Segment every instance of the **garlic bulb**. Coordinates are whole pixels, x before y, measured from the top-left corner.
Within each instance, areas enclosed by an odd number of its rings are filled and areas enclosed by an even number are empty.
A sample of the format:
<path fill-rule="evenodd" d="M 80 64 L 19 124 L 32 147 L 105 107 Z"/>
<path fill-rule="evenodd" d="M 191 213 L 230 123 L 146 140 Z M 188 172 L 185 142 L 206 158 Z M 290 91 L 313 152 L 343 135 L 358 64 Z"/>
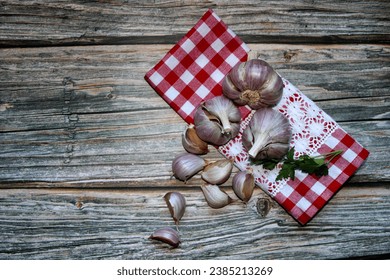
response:
<path fill-rule="evenodd" d="M 237 173 L 233 176 L 232 187 L 234 192 L 237 196 L 240 199 L 245 202 L 248 202 L 252 195 L 255 185 L 255 181 L 254 176 L 251 169 L 246 171 L 241 171 Z"/>
<path fill-rule="evenodd" d="M 175 157 L 175 158 L 172 163 L 172 168 L 173 174 L 176 178 L 185 182 L 190 178 L 203 169 L 206 165 L 206 161 L 202 158 L 199 156 L 188 153 L 184 153 Z"/>
<path fill-rule="evenodd" d="M 176 225 L 178 225 L 180 220 L 184 214 L 186 206 L 186 201 L 184 197 L 181 193 L 177 192 L 169 192 L 164 196 L 164 200 L 165 200 L 171 215 Z"/>
<path fill-rule="evenodd" d="M 198 137 L 197 133 L 193 124 L 190 124 L 186 129 L 182 135 L 182 144 L 185 150 L 190 153 L 194 154 L 203 155 L 208 153 L 209 152 L 207 143 Z"/>
<path fill-rule="evenodd" d="M 232 68 L 232 69 L 224 79 L 223 82 L 223 94 L 230 99 L 232 99 L 238 106 L 247 105 L 253 109 L 256 110 L 260 108 L 274 106 L 280 101 L 283 91 L 283 82 L 281 78 L 266 61 L 258 59 L 254 59 L 241 63 Z"/>
<path fill-rule="evenodd" d="M 270 108 L 266 108 L 256 111 L 249 123 L 249 125 L 243 130 L 242 141 L 243 145 L 247 150 L 250 157 L 258 160 L 267 159 L 280 159 L 288 152 L 291 135 L 291 128 L 288 119 L 284 115 L 277 111 Z"/>
<path fill-rule="evenodd" d="M 204 141 L 218 146 L 226 143 L 237 135 L 239 131 L 241 116 L 240 112 L 231 100 L 223 96 L 217 96 L 202 103 L 195 112 L 194 121 L 196 130 L 199 137 Z"/>
<path fill-rule="evenodd" d="M 153 232 L 149 239 L 152 239 L 160 241 L 166 243 L 170 245 L 174 248 L 178 247 L 181 242 L 180 240 L 179 233 L 175 230 L 169 227 L 164 227 L 166 228 L 159 229 Z"/>
<path fill-rule="evenodd" d="M 227 159 L 222 159 L 224 160 L 219 160 L 206 165 L 201 175 L 201 178 L 207 182 L 211 184 L 216 184 L 214 185 L 222 184 L 228 180 L 231 174 L 233 166 L 233 162 L 232 161 Z"/>
<path fill-rule="evenodd" d="M 219 188 L 217 185 L 213 185 L 210 184 L 201 186 L 202 191 L 207 202 L 209 206 L 216 209 L 221 208 L 229 204 L 233 201 L 227 193 Z"/>

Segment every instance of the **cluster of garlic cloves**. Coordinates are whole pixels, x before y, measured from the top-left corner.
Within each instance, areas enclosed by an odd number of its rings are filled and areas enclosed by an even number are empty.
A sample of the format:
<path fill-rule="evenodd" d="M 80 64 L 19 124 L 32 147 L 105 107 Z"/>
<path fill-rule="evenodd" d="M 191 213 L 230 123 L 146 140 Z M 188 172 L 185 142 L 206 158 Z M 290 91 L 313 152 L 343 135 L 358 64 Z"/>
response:
<path fill-rule="evenodd" d="M 195 128 L 200 139 L 208 143 L 213 144 L 218 146 L 226 144 L 230 140 L 237 136 L 240 127 L 241 113 L 231 100 L 223 96 L 217 96 L 202 103 L 197 109 L 195 113 L 194 120 Z"/>
<path fill-rule="evenodd" d="M 282 159 L 288 151 L 291 135 L 291 128 L 288 120 L 283 114 L 271 108 L 281 100 L 283 92 L 283 80 L 267 62 L 257 58 L 235 65 L 223 80 L 222 85 L 222 95 L 206 100 L 199 105 L 194 114 L 194 124 L 190 124 L 182 134 L 182 145 L 186 152 L 175 157 L 172 163 L 173 176 L 177 179 L 186 182 L 199 172 L 204 183 L 200 187 L 206 201 L 211 208 L 218 209 L 230 204 L 234 201 L 227 192 L 221 189 L 220 185 L 225 184 L 232 174 L 233 166 L 233 160 L 228 159 L 218 160 L 211 162 L 203 158 L 209 151 L 209 145 L 219 146 L 224 145 L 234 138 L 239 134 L 241 118 L 241 113 L 237 106 L 248 106 L 255 111 L 248 125 L 242 132 L 242 143 L 250 158 L 255 160 L 272 159 Z M 169 227 L 157 230 L 149 237 L 168 244 L 174 248 L 178 247 L 181 242 L 178 230 L 179 222 L 185 213 L 186 201 L 183 195 L 177 192 L 169 192 L 163 197 L 176 226 L 177 231 Z M 235 195 L 245 204 L 251 199 L 255 186 L 255 179 L 251 169 L 239 171 L 232 178 L 232 189 Z"/>

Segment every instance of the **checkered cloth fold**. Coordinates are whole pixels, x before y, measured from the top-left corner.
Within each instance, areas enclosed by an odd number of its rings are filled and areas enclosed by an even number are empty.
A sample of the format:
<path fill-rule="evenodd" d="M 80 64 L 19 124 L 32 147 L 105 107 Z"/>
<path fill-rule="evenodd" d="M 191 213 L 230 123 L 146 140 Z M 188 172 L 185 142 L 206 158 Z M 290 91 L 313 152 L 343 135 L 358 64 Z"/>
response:
<path fill-rule="evenodd" d="M 318 178 L 313 175 L 297 172 L 295 180 L 274 181 L 278 170 L 268 171 L 259 167 L 255 170 L 256 184 L 260 187 L 274 199 L 294 218 L 303 225 L 310 221 L 343 184 L 360 166 L 368 156 L 368 152 L 348 134 L 328 115 L 290 83 L 283 78 L 284 84 L 283 98 L 275 108 L 288 118 L 293 129 L 293 136 L 290 145 L 296 147 L 297 155 L 302 154 L 316 155 L 339 149 L 344 151 L 341 156 L 334 159 L 329 166 L 329 175 Z M 212 10 L 208 10 L 188 33 L 145 75 L 145 79 L 150 85 L 187 123 L 193 123 L 193 119 L 196 108 L 203 101 L 222 94 L 222 80 L 236 64 L 247 60 L 247 54 L 250 50 L 247 46 Z M 239 135 L 224 146 L 219 147 L 219 151 L 225 156 L 234 159 L 237 167 L 243 171 L 249 167 L 247 152 L 242 148 L 241 135 L 242 131 L 248 123 L 252 115 L 249 107 L 243 105 L 240 109 L 243 120 Z"/>

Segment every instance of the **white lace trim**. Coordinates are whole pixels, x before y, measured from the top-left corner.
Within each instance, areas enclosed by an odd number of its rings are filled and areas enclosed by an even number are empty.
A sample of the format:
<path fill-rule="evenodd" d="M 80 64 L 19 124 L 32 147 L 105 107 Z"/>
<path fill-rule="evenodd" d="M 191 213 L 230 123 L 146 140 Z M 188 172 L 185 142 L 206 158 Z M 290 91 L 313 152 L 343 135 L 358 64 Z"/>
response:
<path fill-rule="evenodd" d="M 282 100 L 274 108 L 278 110 L 288 118 L 292 128 L 292 135 L 290 147 L 295 147 L 295 157 L 305 154 L 310 155 L 316 155 L 318 150 L 332 133 L 336 130 L 338 126 L 336 122 L 313 102 L 288 81 L 283 78 L 284 87 Z M 280 163 L 274 170 L 268 170 L 260 166 L 251 165 L 249 161 L 249 157 L 245 149 L 242 144 L 242 132 L 247 126 L 254 113 L 254 110 L 250 115 L 241 122 L 240 133 L 233 139 L 226 144 L 219 147 L 219 151 L 225 156 L 235 160 L 235 165 L 241 170 L 252 169 L 257 184 L 273 198 L 280 190 L 286 184 L 287 180 L 274 181 L 280 169 Z"/>

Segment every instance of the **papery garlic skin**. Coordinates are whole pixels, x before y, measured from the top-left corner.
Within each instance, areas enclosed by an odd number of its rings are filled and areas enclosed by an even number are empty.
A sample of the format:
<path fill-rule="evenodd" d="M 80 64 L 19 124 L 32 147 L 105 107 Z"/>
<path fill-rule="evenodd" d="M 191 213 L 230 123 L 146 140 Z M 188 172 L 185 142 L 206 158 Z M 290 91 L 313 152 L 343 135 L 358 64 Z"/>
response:
<path fill-rule="evenodd" d="M 176 156 L 172 163 L 172 167 L 173 175 L 178 179 L 185 182 L 200 171 L 206 166 L 206 161 L 202 158 L 200 156 L 188 153 L 183 153 L 177 156 Z"/>
<path fill-rule="evenodd" d="M 165 200 L 171 215 L 174 220 L 176 225 L 178 225 L 180 220 L 184 214 L 186 206 L 186 201 L 184 197 L 181 193 L 177 192 L 169 192 L 165 194 L 164 199 Z"/>
<path fill-rule="evenodd" d="M 179 233 L 175 230 L 169 227 L 164 227 L 166 228 L 159 229 L 153 232 L 153 234 L 148 238 L 151 239 L 152 239 L 160 241 L 168 244 L 174 248 L 177 248 L 181 242 L 180 240 Z"/>
<path fill-rule="evenodd" d="M 231 71 L 225 77 L 222 84 L 223 90 L 223 94 L 228 98 L 232 100 L 239 106 L 246 105 L 255 110 L 276 105 L 281 99 L 283 91 L 283 81 L 282 79 L 267 62 L 259 59 L 253 59 L 246 62 L 243 62 L 233 67 Z"/>
<path fill-rule="evenodd" d="M 224 160 L 219 160 L 206 165 L 201 175 L 201 178 L 207 182 L 211 184 L 217 185 L 225 183 L 229 178 L 232 172 L 233 167 L 233 163 L 232 161 L 227 159 L 222 159 Z"/>
<path fill-rule="evenodd" d="M 202 191 L 206 200 L 206 201 L 211 208 L 218 209 L 223 207 L 229 204 L 233 201 L 229 195 L 224 191 L 220 189 L 217 185 L 207 184 L 209 185 L 205 185 L 201 186 Z"/>
<path fill-rule="evenodd" d="M 199 155 L 203 155 L 208 153 L 209 151 L 208 147 L 208 143 L 204 141 L 198 136 L 195 128 L 193 124 L 190 124 L 185 130 L 182 135 L 182 144 L 185 150 L 190 153 Z"/>
<path fill-rule="evenodd" d="M 249 201 L 253 193 L 255 185 L 255 179 L 253 174 L 251 170 L 247 170 L 245 171 L 240 171 L 233 176 L 232 185 L 233 190 L 237 197 L 242 200 L 242 201 L 247 202 Z"/>
<path fill-rule="evenodd" d="M 288 152 L 290 140 L 292 132 L 288 119 L 281 113 L 270 108 L 265 108 L 256 111 L 249 123 L 249 125 L 244 129 L 242 137 L 242 142 L 248 153 L 251 158 L 259 160 L 266 159 L 281 159 Z"/>
<path fill-rule="evenodd" d="M 237 135 L 239 131 L 241 118 L 241 113 L 231 100 L 223 96 L 217 96 L 202 103 L 197 109 L 194 116 L 194 123 L 198 136 L 204 141 L 219 146 L 225 144 Z"/>

